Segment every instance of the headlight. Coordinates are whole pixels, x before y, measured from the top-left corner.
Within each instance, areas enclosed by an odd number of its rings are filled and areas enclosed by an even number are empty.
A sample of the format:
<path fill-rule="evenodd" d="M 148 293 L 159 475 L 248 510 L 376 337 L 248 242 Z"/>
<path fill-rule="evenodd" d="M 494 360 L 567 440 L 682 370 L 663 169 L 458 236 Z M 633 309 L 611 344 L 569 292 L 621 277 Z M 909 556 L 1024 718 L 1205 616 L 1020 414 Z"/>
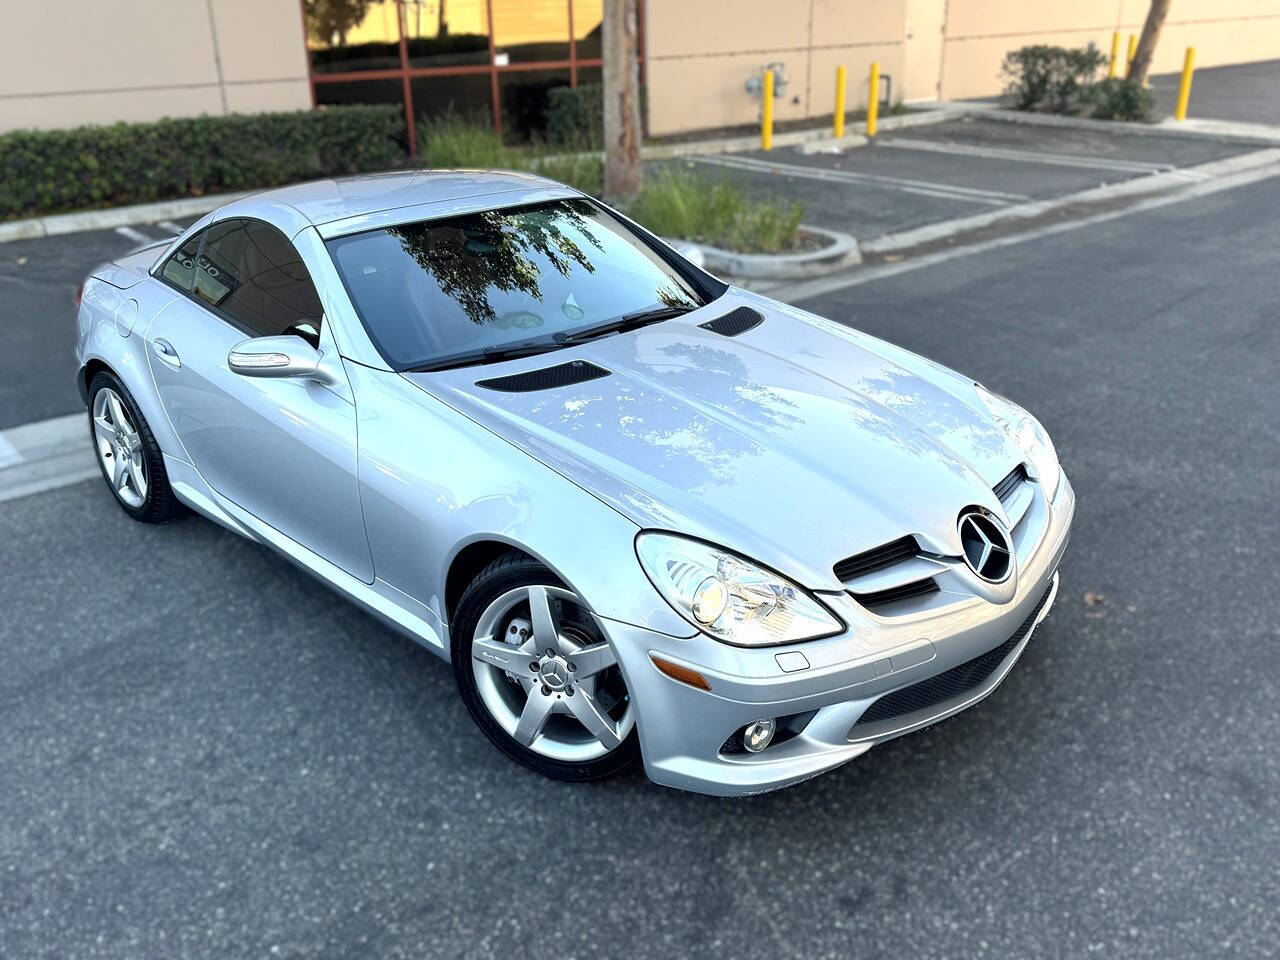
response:
<path fill-rule="evenodd" d="M 1061 475 L 1061 471 L 1056 451 L 1047 433 L 1039 422 L 1025 410 L 1007 399 L 991 392 L 979 384 L 975 384 L 977 394 L 997 422 L 1013 442 L 1024 451 L 1034 467 L 1047 496 L 1051 500 L 1055 498 Z"/>
<path fill-rule="evenodd" d="M 840 621 L 800 586 L 727 551 L 701 542 L 663 533 L 642 533 L 637 537 L 636 548 L 641 565 L 657 589 L 678 613 L 699 629 L 724 642 L 742 646 L 763 646 L 796 642 L 836 634 L 844 628 Z"/>

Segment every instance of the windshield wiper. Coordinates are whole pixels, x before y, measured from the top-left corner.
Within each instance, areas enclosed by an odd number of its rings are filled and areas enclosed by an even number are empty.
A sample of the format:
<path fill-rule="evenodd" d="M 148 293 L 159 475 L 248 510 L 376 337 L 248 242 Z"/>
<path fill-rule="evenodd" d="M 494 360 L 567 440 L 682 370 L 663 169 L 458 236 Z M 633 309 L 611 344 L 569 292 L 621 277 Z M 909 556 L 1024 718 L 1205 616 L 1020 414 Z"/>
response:
<path fill-rule="evenodd" d="M 507 345 L 492 346 L 483 349 L 455 355 L 407 368 L 405 372 L 428 372 L 444 370 L 467 366 L 490 363 L 530 356 L 559 349 L 566 344 L 561 341 L 539 340 Z"/>
<path fill-rule="evenodd" d="M 609 322 L 572 333 L 556 335 L 557 341 L 562 344 L 578 343 L 612 333 L 635 329 L 646 325 L 686 314 L 697 308 L 693 305 L 659 305 L 648 309 L 627 314 Z"/>

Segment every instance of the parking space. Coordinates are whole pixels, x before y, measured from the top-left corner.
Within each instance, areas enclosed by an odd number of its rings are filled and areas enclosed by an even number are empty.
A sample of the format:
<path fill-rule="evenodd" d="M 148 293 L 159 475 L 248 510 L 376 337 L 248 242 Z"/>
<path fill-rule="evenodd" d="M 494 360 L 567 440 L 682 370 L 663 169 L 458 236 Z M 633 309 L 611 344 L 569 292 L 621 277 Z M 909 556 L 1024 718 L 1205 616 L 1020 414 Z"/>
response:
<path fill-rule="evenodd" d="M 1062 196 L 1108 184 L 1194 166 L 1251 150 L 1249 146 L 1218 141 L 1023 125 L 1003 121 L 970 118 L 887 133 L 868 146 L 804 154 L 798 148 L 701 157 L 686 161 L 709 175 L 725 177 L 757 193 L 798 200 L 805 205 L 807 222 L 867 239 L 996 208 Z"/>
<path fill-rule="evenodd" d="M 138 225 L 35 239 L 0 243 L 0 429 L 74 412 L 81 408 L 74 384 L 74 300 L 81 280 L 99 263 L 116 257 L 141 244 L 178 235 L 190 219 Z"/>

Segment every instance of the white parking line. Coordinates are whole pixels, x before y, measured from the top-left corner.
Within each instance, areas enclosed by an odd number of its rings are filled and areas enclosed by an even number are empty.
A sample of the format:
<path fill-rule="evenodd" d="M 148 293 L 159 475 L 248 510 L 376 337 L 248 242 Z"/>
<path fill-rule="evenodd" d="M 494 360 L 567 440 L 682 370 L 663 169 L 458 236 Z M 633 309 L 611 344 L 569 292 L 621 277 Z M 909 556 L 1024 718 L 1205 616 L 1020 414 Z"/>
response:
<path fill-rule="evenodd" d="M 0 502 L 74 483 L 100 474 L 89 434 L 86 415 L 83 412 L 26 424 L 0 431 Z"/>
<path fill-rule="evenodd" d="M 156 223 L 157 226 L 169 231 L 176 236 L 184 232 L 185 228 L 178 224 L 170 220 L 163 220 Z"/>
<path fill-rule="evenodd" d="M 996 206 L 1012 202 L 1021 202 L 1031 199 L 1026 195 L 959 186 L 935 182 L 790 164 L 740 156 L 701 156 L 693 158 L 697 162 L 762 173 L 780 173 L 791 176 L 827 182 L 858 184 L 914 194 Z"/>
<path fill-rule="evenodd" d="M 116 233 L 136 243 L 154 243 L 155 239 L 144 233 L 131 227 L 125 226 L 115 227 Z"/>
<path fill-rule="evenodd" d="M 912 138 L 877 139 L 875 146 L 879 148 L 901 149 L 1068 167 L 1098 169 L 1139 174 L 1164 172 L 1175 169 L 1175 165 L 1035 151 L 948 143 Z"/>

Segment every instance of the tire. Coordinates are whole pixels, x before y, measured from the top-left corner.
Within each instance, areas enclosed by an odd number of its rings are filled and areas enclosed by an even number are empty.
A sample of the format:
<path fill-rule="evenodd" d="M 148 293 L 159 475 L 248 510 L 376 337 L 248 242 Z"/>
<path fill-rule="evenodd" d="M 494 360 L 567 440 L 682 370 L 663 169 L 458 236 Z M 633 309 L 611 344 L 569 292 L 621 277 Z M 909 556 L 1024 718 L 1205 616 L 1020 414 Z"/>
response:
<path fill-rule="evenodd" d="M 102 370 L 95 375 L 89 385 L 88 425 L 91 439 L 103 477 L 121 509 L 132 518 L 142 523 L 166 523 L 182 513 L 182 506 L 172 492 L 160 448 L 133 397 L 120 379 L 113 372 Z M 105 419 L 95 416 L 101 407 L 113 421 L 123 410 L 124 422 L 121 426 L 136 455 L 130 458 L 132 463 L 141 465 L 143 478 L 140 482 L 127 477 L 123 489 L 115 482 L 109 468 L 124 448 L 108 439 Z M 115 408 L 112 399 L 118 402 L 119 408 L 113 416 L 109 411 Z"/>
<path fill-rule="evenodd" d="M 460 695 L 473 719 L 492 743 L 510 759 L 549 778 L 567 781 L 595 780 L 618 773 L 636 760 L 640 753 L 632 705 L 609 647 L 583 603 L 543 565 L 520 552 L 511 552 L 493 561 L 477 575 L 461 597 L 451 631 L 452 664 Z M 519 597 L 555 597 L 546 603 L 559 644 L 555 651 L 547 650 L 545 638 L 521 612 L 533 610 L 533 600 L 515 601 L 510 615 L 497 613 Z M 545 709 L 549 702 L 554 713 L 545 717 L 528 745 L 516 739 L 527 719 L 521 709 Z M 498 644 L 496 650 L 515 659 L 498 668 L 481 639 L 511 636 L 510 644 Z M 513 628 L 529 621 L 529 636 L 521 648 L 513 645 L 524 637 Z M 565 667 L 571 670 L 566 687 L 553 689 Z M 594 736 L 581 715 L 589 719 L 599 732 Z M 535 670 L 540 658 L 544 672 Z"/>

